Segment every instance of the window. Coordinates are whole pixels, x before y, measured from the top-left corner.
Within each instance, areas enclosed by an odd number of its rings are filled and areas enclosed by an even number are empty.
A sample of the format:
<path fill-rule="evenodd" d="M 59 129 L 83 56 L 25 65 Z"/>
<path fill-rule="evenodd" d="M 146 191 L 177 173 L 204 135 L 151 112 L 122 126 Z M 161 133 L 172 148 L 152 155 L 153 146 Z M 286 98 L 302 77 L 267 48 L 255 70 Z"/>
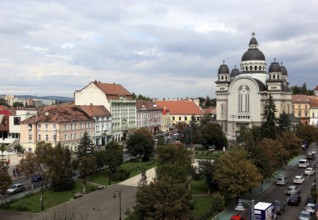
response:
<path fill-rule="evenodd" d="M 48 141 L 49 139 L 47 134 L 45 140 Z"/>
<path fill-rule="evenodd" d="M 53 141 L 56 141 L 56 135 L 54 133 L 53 137 Z"/>
<path fill-rule="evenodd" d="M 56 128 L 56 124 L 53 124 L 53 129 L 55 132 Z"/>
<path fill-rule="evenodd" d="M 173 116 L 172 118 L 173 122 L 175 120 L 175 116 Z"/>
<path fill-rule="evenodd" d="M 67 141 L 67 134 L 64 135 L 64 140 Z"/>
<path fill-rule="evenodd" d="M 32 142 L 32 135 L 30 133 L 28 136 L 28 141 L 31 142 Z"/>
<path fill-rule="evenodd" d="M 45 124 L 45 130 L 48 131 L 48 124 Z"/>
<path fill-rule="evenodd" d="M 14 117 L 14 125 L 20 125 L 21 118 L 19 117 Z"/>
<path fill-rule="evenodd" d="M 241 112 L 250 112 L 250 90 L 248 86 L 244 85 L 243 85 L 239 87 L 238 92 L 238 111 Z"/>
<path fill-rule="evenodd" d="M 64 131 L 67 131 L 67 124 L 64 124 Z"/>
<path fill-rule="evenodd" d="M 185 121 L 187 121 L 187 117 L 185 115 Z"/>
<path fill-rule="evenodd" d="M 180 115 L 179 117 L 179 121 L 181 121 L 182 120 Z"/>
<path fill-rule="evenodd" d="M 38 140 L 41 141 L 41 134 L 38 135 Z"/>

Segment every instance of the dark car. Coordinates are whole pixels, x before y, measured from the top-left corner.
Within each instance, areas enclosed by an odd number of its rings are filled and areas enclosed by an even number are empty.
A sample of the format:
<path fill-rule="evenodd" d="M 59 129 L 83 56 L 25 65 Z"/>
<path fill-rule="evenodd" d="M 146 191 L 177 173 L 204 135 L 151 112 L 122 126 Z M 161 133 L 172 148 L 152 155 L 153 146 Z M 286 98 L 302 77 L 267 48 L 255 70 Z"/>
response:
<path fill-rule="evenodd" d="M 36 174 L 32 176 L 31 179 L 32 182 L 38 182 L 42 181 L 42 175 L 40 174 Z"/>
<path fill-rule="evenodd" d="M 293 194 L 295 195 L 290 195 L 290 197 L 288 199 L 288 205 L 293 205 L 298 206 L 300 204 L 301 200 L 301 196 L 298 194 Z"/>
<path fill-rule="evenodd" d="M 311 153 L 313 152 L 308 152 L 306 157 L 308 160 L 312 160 L 315 159 L 315 154 Z"/>
<path fill-rule="evenodd" d="M 273 208 L 274 212 L 278 215 L 282 215 L 285 211 L 286 210 L 286 206 L 285 203 L 279 200 L 275 200 L 273 203 Z"/>

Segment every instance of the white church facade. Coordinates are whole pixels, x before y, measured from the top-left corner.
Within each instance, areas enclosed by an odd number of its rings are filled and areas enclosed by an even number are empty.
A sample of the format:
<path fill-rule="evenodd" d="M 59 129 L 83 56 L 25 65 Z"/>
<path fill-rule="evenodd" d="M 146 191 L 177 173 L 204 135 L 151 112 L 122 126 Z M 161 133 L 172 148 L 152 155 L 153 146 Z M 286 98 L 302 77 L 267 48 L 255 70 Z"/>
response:
<path fill-rule="evenodd" d="M 228 66 L 224 63 L 218 68 L 218 78 L 216 82 L 217 117 L 217 121 L 221 126 L 229 140 L 236 138 L 236 134 L 242 125 L 249 127 L 256 126 L 260 126 L 264 120 L 263 118 L 264 108 L 269 97 L 272 96 L 277 109 L 276 117 L 279 117 L 284 111 L 287 115 L 292 113 L 292 93 L 288 86 L 288 74 L 285 67 L 274 60 L 270 65 L 267 72 L 265 56 L 258 48 L 258 43 L 253 32 L 253 35 L 249 43 L 249 49 L 242 55 L 240 66 L 239 70 L 235 67 L 230 73 Z"/>

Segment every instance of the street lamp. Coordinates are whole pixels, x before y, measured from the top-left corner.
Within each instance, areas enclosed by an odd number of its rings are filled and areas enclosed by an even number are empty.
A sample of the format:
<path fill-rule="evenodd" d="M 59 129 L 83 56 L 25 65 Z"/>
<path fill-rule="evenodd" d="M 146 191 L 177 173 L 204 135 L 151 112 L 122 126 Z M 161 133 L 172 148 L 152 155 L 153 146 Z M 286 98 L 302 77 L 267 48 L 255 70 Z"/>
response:
<path fill-rule="evenodd" d="M 250 208 L 250 220 L 255 220 L 254 205 L 254 200 L 248 201 L 250 200 L 246 200 L 238 199 L 238 203 L 236 207 L 235 206 L 235 210 L 240 211 L 245 211 L 245 209 L 243 205 L 243 203 L 248 205 Z"/>
<path fill-rule="evenodd" d="M 116 198 L 116 192 L 118 194 L 119 200 L 119 220 L 121 220 L 121 190 L 117 190 L 114 192 L 114 196 L 112 197 Z"/>

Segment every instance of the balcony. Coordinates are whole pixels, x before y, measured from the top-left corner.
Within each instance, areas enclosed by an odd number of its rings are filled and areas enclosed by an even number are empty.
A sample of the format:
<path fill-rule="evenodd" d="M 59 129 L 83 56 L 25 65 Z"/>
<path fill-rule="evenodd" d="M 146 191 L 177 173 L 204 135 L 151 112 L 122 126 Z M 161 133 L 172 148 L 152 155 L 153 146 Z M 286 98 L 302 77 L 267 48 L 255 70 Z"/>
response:
<path fill-rule="evenodd" d="M 243 122 L 244 120 L 244 122 L 248 121 L 248 122 L 252 121 L 251 117 L 251 113 L 247 112 L 239 112 L 241 113 L 237 113 L 236 115 L 230 115 L 229 121 L 236 121 L 241 122 L 239 121 Z"/>

